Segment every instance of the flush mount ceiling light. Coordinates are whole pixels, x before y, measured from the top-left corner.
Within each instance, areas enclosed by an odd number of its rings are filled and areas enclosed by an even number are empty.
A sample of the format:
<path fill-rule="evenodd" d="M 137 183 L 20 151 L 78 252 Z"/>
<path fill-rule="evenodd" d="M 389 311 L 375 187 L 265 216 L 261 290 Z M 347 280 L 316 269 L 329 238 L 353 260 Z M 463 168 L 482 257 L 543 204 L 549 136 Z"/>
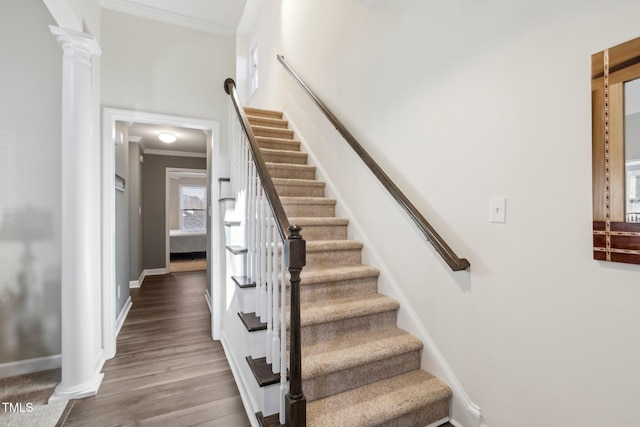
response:
<path fill-rule="evenodd" d="M 162 132 L 158 134 L 158 137 L 162 142 L 167 143 L 171 143 L 175 142 L 177 138 L 175 134 L 168 132 Z"/>

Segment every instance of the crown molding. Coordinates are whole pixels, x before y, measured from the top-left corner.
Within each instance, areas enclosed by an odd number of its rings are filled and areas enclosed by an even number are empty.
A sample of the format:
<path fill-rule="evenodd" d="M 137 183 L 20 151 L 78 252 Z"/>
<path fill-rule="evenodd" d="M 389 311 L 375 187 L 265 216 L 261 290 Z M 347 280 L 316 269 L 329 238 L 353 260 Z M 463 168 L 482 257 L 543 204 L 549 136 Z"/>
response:
<path fill-rule="evenodd" d="M 225 37 L 231 37 L 236 34 L 236 29 L 228 26 L 209 21 L 172 12 L 162 9 L 145 5 L 139 4 L 129 0 L 101 0 L 101 5 L 103 8 L 162 22 L 183 27 L 214 34 Z"/>
<path fill-rule="evenodd" d="M 191 152 L 175 151 L 164 150 L 150 149 L 145 149 L 143 152 L 144 154 L 172 156 L 189 157 L 206 158 L 206 153 Z"/>

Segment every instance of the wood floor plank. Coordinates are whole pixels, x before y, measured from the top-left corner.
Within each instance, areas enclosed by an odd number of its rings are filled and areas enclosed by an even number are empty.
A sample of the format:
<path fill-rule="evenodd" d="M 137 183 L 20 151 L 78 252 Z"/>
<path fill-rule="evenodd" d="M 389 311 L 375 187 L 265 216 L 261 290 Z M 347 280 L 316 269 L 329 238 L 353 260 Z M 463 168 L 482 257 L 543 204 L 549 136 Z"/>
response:
<path fill-rule="evenodd" d="M 168 275 L 148 277 L 140 288 L 131 291 L 133 306 L 118 337 L 116 357 L 106 363 L 104 369 L 105 377 L 97 396 L 76 400 L 63 425 L 67 427 L 82 426 L 191 426 L 250 426 L 249 422 L 221 344 L 211 339 L 210 315 L 204 297 L 206 282 L 206 271 L 173 273 Z"/>

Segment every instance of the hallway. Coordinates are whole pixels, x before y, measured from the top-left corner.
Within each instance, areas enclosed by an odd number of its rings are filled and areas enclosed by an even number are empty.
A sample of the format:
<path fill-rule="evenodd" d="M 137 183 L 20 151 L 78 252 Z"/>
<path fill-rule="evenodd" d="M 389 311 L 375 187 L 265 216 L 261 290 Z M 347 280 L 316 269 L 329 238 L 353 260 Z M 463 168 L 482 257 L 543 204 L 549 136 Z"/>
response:
<path fill-rule="evenodd" d="M 97 396 L 76 401 L 63 426 L 120 426 L 124 425 L 181 426 L 250 426 L 221 344 L 211 340 L 210 314 L 204 296 L 206 285 L 206 271 L 197 271 L 147 277 L 140 288 L 131 290 L 133 306 L 118 337 L 116 357 L 106 363 L 103 370 L 105 377 Z"/>

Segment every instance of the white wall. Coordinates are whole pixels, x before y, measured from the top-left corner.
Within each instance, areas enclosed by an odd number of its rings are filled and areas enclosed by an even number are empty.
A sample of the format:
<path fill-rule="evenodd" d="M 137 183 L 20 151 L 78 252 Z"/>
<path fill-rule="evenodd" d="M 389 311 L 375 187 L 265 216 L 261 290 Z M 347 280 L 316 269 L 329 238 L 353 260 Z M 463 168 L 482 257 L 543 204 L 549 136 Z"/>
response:
<path fill-rule="evenodd" d="M 275 53 L 280 53 L 334 111 L 460 255 L 469 258 L 471 270 L 452 274 L 404 215 L 291 82 L 275 70 L 269 79 L 263 78 L 251 105 L 287 109 L 341 195 L 390 272 L 381 278 L 381 290 L 392 291 L 395 280 L 414 310 L 490 427 L 558 425 L 591 426 L 638 424 L 636 383 L 640 380 L 638 334 L 640 287 L 640 267 L 592 261 L 591 220 L 591 180 L 590 55 L 640 35 L 637 23 L 640 6 L 635 0 L 537 1 L 434 2 L 381 0 L 370 7 L 357 0 L 264 1 L 261 17 L 271 17 L 271 25 L 251 25 L 247 39 L 260 41 L 265 68 L 271 71 Z M 488 223 L 490 196 L 507 196 L 507 224 Z M 432 355 L 425 351 L 423 366 L 438 373 Z M 470 426 L 464 410 L 456 406 L 453 416 L 458 421 Z M 368 247 L 364 258 L 371 262 L 374 254 Z M 355 238 L 362 234 L 352 226 L 350 231 Z"/>
<path fill-rule="evenodd" d="M 223 124 L 223 135 L 226 135 L 227 113 L 227 100 L 223 85 L 224 80 L 235 73 L 234 38 L 228 38 L 149 20 L 104 9 L 102 21 L 103 46 L 102 79 L 102 102 L 103 106 L 139 111 L 218 120 Z"/>
<path fill-rule="evenodd" d="M 0 54 L 4 60 L 0 71 L 0 183 L 0 364 L 60 354 L 60 221 L 61 97 L 62 51 L 48 27 L 56 23 L 40 1 L 7 0 L 0 3 Z M 15 227 L 15 220 L 29 220 L 25 228 Z M 27 263 L 24 257 L 28 252 L 32 257 Z M 9 371 L 9 375 L 18 373 Z"/>
<path fill-rule="evenodd" d="M 129 276 L 129 281 L 137 281 L 142 273 L 142 200 L 141 196 L 142 180 L 142 170 L 143 164 L 140 160 L 142 155 L 139 144 L 130 140 L 128 144 L 129 152 L 129 166 L 128 170 L 129 178 L 126 184 L 129 196 L 129 251 L 130 255 Z"/>
<path fill-rule="evenodd" d="M 129 172 L 130 162 L 129 157 L 130 153 L 128 139 L 129 141 L 128 125 L 124 122 L 118 121 L 116 124 L 116 132 L 122 132 L 123 136 L 123 144 L 114 144 L 115 160 L 115 173 L 126 181 L 124 191 L 114 190 L 115 194 L 115 280 L 116 306 L 115 317 L 117 318 L 125 306 L 130 294 L 130 264 L 131 258 L 130 245 L 133 235 L 129 229 L 130 223 L 130 208 L 129 204 L 130 194 L 135 189 L 136 183 L 131 180 Z"/>

